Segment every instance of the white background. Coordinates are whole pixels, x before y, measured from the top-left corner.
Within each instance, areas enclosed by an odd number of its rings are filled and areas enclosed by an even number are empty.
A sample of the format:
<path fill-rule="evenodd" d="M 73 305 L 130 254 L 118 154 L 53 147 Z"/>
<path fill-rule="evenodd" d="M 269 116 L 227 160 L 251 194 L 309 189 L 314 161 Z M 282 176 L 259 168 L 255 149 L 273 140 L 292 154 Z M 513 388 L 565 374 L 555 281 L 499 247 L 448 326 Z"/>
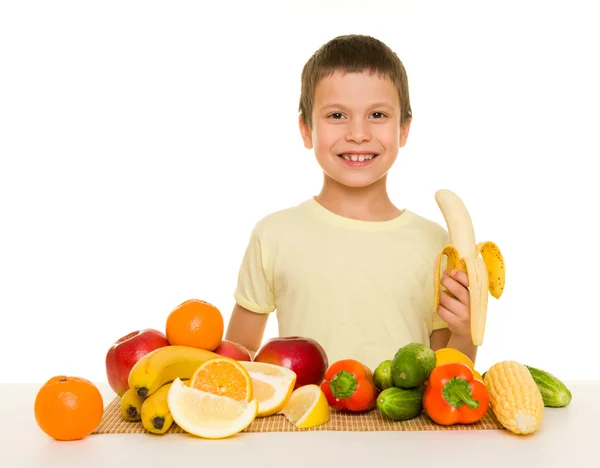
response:
<path fill-rule="evenodd" d="M 486 337 L 476 365 L 482 371 L 498 360 L 513 359 L 545 369 L 566 380 L 600 378 L 597 342 L 600 311 L 597 288 L 599 117 L 598 21 L 590 2 L 365 1 L 293 2 L 219 2 L 207 8 L 203 2 L 121 2 L 3 2 L 0 11 L 0 287 L 2 382 L 42 382 L 57 374 L 79 375 L 97 381 L 105 381 L 104 357 L 112 342 L 133 330 L 149 327 L 163 330 L 167 314 L 182 301 L 197 297 L 217 305 L 228 322 L 239 265 L 254 222 L 270 212 L 298 203 L 319 192 L 322 176 L 311 152 L 303 148 L 296 123 L 301 69 L 312 53 L 327 40 L 345 33 L 373 34 L 397 52 L 407 68 L 414 116 L 410 137 L 389 177 L 389 191 L 395 203 L 444 224 L 433 195 L 438 188 L 451 188 L 463 198 L 473 218 L 477 240 L 493 239 L 501 248 L 507 261 L 507 285 L 501 300 L 490 298 Z M 270 317 L 265 339 L 277 335 L 276 317 Z"/>

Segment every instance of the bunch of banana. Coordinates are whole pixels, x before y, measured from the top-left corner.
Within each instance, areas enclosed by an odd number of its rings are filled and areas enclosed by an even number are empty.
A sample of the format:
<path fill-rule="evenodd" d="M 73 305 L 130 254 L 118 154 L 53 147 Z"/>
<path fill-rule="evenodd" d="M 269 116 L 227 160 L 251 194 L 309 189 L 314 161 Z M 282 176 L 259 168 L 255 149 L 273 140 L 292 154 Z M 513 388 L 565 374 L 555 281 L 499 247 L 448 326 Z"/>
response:
<path fill-rule="evenodd" d="M 173 423 L 173 419 L 168 406 L 168 395 L 172 382 L 164 385 L 157 391 L 144 400 L 141 410 L 141 419 L 143 427 L 149 432 L 157 434 L 163 434 L 169 430 Z"/>
<path fill-rule="evenodd" d="M 132 368 L 129 375 L 129 388 L 123 395 L 121 401 L 121 416 L 128 421 L 140 421 L 147 431 L 156 434 L 165 434 L 174 423 L 168 407 L 168 392 L 173 381 L 178 378 L 185 382 L 189 380 L 195 370 L 204 362 L 219 355 L 210 351 L 192 347 L 171 345 L 159 348 L 143 356 Z"/>
<path fill-rule="evenodd" d="M 165 384 L 173 381 L 177 378 L 183 379 L 189 379 L 197 368 L 204 362 L 219 355 L 203 349 L 185 346 L 172 345 L 155 349 L 138 360 L 131 370 L 128 379 L 129 388 L 135 390 L 138 396 L 145 398 L 153 394 Z"/>
<path fill-rule="evenodd" d="M 473 225 L 469 214 L 463 202 L 456 194 L 449 190 L 444 189 L 436 192 L 435 199 L 444 217 L 448 231 L 450 243 L 444 247 L 437 260 L 434 279 L 435 291 L 435 308 L 439 306 L 441 282 L 441 267 L 444 256 L 448 257 L 446 267 L 449 273 L 452 269 L 464 271 L 468 275 L 470 304 L 470 319 L 472 340 L 474 345 L 479 346 L 483 343 L 487 313 L 488 297 L 488 291 L 494 298 L 499 299 L 503 292 L 505 284 L 505 265 L 503 256 L 497 245 L 491 241 L 476 243 Z"/>
<path fill-rule="evenodd" d="M 130 388 L 121 396 L 121 413 L 122 417 L 128 421 L 140 421 L 141 417 L 141 410 L 144 399 L 138 395 L 134 389 Z"/>

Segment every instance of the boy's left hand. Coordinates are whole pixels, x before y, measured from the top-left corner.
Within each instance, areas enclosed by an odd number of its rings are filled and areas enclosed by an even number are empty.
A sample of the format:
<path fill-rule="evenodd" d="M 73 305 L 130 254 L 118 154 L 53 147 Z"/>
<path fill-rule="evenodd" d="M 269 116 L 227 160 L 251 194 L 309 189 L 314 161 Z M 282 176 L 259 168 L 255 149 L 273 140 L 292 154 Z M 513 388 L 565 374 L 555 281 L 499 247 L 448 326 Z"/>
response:
<path fill-rule="evenodd" d="M 448 324 L 450 330 L 455 337 L 471 338 L 470 323 L 470 302 L 468 286 L 468 277 L 465 272 L 453 269 L 450 277 L 445 270 L 440 283 L 455 297 L 450 296 L 446 291 L 440 291 L 440 304 L 438 308 L 438 316 Z"/>

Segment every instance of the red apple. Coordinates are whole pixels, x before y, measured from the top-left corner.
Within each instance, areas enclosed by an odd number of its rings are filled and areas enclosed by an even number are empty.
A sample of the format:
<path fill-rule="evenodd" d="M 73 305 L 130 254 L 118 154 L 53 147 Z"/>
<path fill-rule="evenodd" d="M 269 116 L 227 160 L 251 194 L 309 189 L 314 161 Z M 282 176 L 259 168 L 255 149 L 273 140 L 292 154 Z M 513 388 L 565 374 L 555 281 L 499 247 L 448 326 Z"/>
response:
<path fill-rule="evenodd" d="M 130 371 L 134 364 L 141 358 L 148 353 L 156 349 L 170 345 L 165 334 L 155 329 L 144 329 L 130 333 L 116 341 L 107 352 L 105 361 L 108 382 L 112 389 L 121 397 L 129 388 L 128 379 Z"/>
<path fill-rule="evenodd" d="M 263 344 L 254 357 L 254 362 L 262 362 L 269 363 L 286 367 L 294 371 L 297 375 L 297 377 L 294 389 L 309 384 L 319 385 L 323 381 L 328 365 L 328 358 L 322 346 L 314 339 L 296 336 L 272 338 Z"/>
<path fill-rule="evenodd" d="M 248 349 L 241 345 L 227 340 L 222 340 L 221 342 L 213 352 L 222 356 L 229 357 L 239 361 L 252 361 L 252 357 Z"/>

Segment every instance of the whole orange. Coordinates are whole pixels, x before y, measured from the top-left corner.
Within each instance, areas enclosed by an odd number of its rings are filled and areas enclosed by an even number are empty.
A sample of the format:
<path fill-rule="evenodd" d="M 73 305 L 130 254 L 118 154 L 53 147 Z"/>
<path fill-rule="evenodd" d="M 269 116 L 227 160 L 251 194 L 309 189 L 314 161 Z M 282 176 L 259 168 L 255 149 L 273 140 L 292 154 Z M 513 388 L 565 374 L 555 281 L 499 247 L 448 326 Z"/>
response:
<path fill-rule="evenodd" d="M 99 426 L 103 413 L 103 399 L 97 387 L 91 382 L 85 378 L 61 375 L 53 377 L 46 382 L 37 393 L 34 405 L 34 412 L 36 421 L 41 430 L 49 436 L 57 440 L 68 441 L 81 439 L 89 435 Z"/>
<path fill-rule="evenodd" d="M 167 319 L 166 326 L 166 333 L 167 339 L 171 345 L 180 345 L 194 347 L 212 351 L 218 347 L 222 340 L 224 329 L 224 322 L 223 317 L 218 308 L 208 302 L 197 299 L 191 299 L 182 303 L 172 310 Z"/>

